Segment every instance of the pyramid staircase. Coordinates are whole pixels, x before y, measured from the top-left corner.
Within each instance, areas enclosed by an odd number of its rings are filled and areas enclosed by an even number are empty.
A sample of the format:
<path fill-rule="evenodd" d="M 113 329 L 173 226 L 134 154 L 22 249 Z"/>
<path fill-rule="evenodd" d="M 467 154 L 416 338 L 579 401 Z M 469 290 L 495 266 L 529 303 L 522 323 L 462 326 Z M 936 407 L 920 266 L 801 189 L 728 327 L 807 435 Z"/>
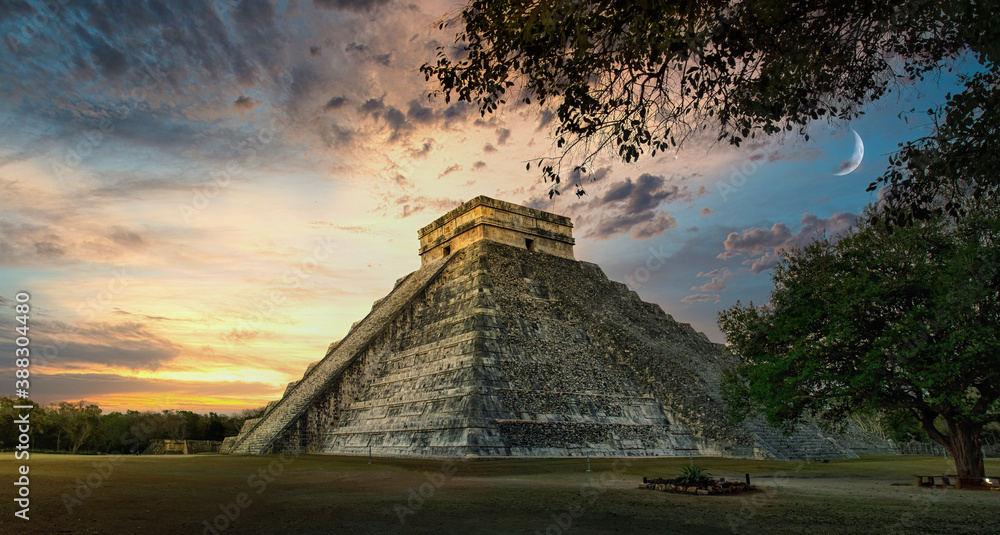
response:
<path fill-rule="evenodd" d="M 319 394 L 338 378 L 357 356 L 396 317 L 445 266 L 449 259 L 445 258 L 425 265 L 419 270 L 411 274 L 399 283 L 387 297 L 376 303 L 370 313 L 356 325 L 340 343 L 330 349 L 324 359 L 315 366 L 276 403 L 270 405 L 261 418 L 247 420 L 237 437 L 228 446 L 228 453 L 247 454 L 264 454 L 284 431 L 309 408 Z"/>
<path fill-rule="evenodd" d="M 810 423 L 798 425 L 790 434 L 786 434 L 759 421 L 748 421 L 747 426 L 751 431 L 755 440 L 755 447 L 761 457 L 784 461 L 791 460 L 801 460 L 808 461 L 853 458 L 859 458 L 856 453 L 843 445 L 832 436 L 825 436 L 817 426 Z"/>

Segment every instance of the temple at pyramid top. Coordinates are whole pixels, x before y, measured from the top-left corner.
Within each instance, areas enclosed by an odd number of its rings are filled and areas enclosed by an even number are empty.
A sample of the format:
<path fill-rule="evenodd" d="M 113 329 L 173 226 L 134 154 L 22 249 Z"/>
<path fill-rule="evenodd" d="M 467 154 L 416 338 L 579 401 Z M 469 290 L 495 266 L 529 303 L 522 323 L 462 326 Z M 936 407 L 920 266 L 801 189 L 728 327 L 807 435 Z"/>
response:
<path fill-rule="evenodd" d="M 480 240 L 489 240 L 533 251 L 538 251 L 569 259 L 574 259 L 573 251 L 572 222 L 566 217 L 483 196 L 478 196 L 444 215 L 418 231 L 422 265 L 447 256 Z"/>

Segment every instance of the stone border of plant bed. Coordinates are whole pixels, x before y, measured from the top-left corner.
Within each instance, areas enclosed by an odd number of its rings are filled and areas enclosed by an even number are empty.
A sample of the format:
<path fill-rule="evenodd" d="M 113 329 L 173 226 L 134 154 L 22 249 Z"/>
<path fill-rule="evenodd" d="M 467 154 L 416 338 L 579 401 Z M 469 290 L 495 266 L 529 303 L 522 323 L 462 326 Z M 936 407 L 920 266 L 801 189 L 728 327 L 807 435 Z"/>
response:
<path fill-rule="evenodd" d="M 756 486 L 748 484 L 744 482 L 732 481 L 725 481 L 717 482 L 710 486 L 699 487 L 686 485 L 673 479 L 652 478 L 644 477 L 643 482 L 639 488 L 644 489 L 676 493 L 698 495 L 711 495 L 740 494 L 757 490 Z"/>

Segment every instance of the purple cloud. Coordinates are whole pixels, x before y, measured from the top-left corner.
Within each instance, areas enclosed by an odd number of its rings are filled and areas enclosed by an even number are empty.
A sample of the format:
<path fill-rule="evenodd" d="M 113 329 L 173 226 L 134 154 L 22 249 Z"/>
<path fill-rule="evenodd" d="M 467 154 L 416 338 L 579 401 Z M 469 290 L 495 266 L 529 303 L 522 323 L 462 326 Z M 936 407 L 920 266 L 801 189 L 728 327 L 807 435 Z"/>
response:
<path fill-rule="evenodd" d="M 689 191 L 674 184 L 667 184 L 664 177 L 648 174 L 642 174 L 634 181 L 630 178 L 612 184 L 595 203 L 600 213 L 598 221 L 592 225 L 586 236 L 604 239 L 620 234 L 630 233 L 633 239 L 647 239 L 658 235 L 671 228 L 676 227 L 676 221 L 670 214 L 657 209 L 663 204 L 680 200 L 691 200 L 691 195 Z"/>
<path fill-rule="evenodd" d="M 723 244 L 725 250 L 716 257 L 725 260 L 745 255 L 752 255 L 756 257 L 743 262 L 744 265 L 750 265 L 750 271 L 756 274 L 777 266 L 778 254 L 781 250 L 802 247 L 821 237 L 825 234 L 835 238 L 844 234 L 857 222 L 858 214 L 839 212 L 828 218 L 823 218 L 807 213 L 803 215 L 800 221 L 801 229 L 793 235 L 786 223 L 775 223 L 768 229 L 754 227 L 729 234 Z"/>
<path fill-rule="evenodd" d="M 689 295 L 681 299 L 681 302 L 685 303 L 704 302 L 710 302 L 718 303 L 721 298 L 719 294 L 692 294 L 694 295 Z"/>

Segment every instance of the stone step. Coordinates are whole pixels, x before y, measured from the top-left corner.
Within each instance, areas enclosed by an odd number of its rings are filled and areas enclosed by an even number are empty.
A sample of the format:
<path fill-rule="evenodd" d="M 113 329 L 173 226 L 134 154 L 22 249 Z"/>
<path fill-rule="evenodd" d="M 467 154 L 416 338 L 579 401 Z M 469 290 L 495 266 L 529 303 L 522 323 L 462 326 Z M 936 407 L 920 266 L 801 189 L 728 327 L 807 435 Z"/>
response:
<path fill-rule="evenodd" d="M 288 426 L 292 424 L 324 389 L 343 372 L 353 359 L 401 313 L 446 266 L 451 257 L 446 257 L 426 264 L 409 276 L 376 305 L 368 315 L 357 324 L 343 340 L 279 401 L 267 415 L 238 437 L 230 452 L 256 455 L 263 454 Z"/>
<path fill-rule="evenodd" d="M 769 456 L 778 460 L 801 460 L 818 459 L 857 458 L 854 452 L 842 446 L 833 439 L 824 436 L 816 426 L 812 424 L 798 425 L 790 435 L 785 435 L 779 431 L 769 427 L 760 422 L 753 422 L 748 425 L 752 430 L 758 448 L 763 451 Z"/>

